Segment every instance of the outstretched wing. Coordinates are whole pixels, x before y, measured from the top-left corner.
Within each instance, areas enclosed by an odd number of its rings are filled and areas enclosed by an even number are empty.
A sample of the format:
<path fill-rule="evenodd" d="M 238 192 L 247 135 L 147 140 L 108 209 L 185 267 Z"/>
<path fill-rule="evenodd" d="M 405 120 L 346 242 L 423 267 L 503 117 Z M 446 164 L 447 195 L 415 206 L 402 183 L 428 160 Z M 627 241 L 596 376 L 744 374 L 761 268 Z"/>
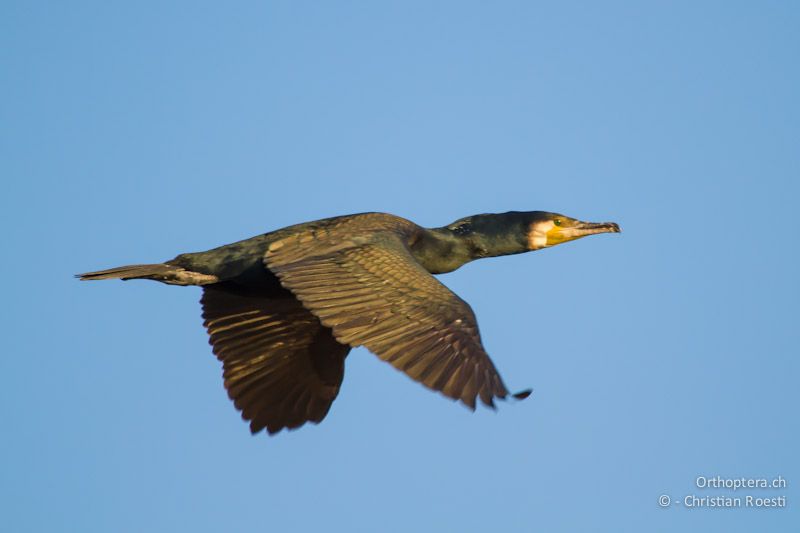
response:
<path fill-rule="evenodd" d="M 475 317 L 469 305 L 437 280 L 416 261 L 405 244 L 407 237 L 401 231 L 370 228 L 368 219 L 357 230 L 337 231 L 317 228 L 273 242 L 265 255 L 265 264 L 297 298 L 329 328 L 339 342 L 355 347 L 362 345 L 415 380 L 474 409 L 477 397 L 492 407 L 494 397 L 505 398 L 508 392 L 482 345 Z"/>
<path fill-rule="evenodd" d="M 217 284 L 204 287 L 202 299 L 204 324 L 208 331 L 215 355 L 223 362 L 224 383 L 230 397 L 254 433 L 265 428 L 271 435 L 285 428 L 294 429 L 309 421 L 317 424 L 324 419 L 337 395 L 343 378 L 345 358 L 351 347 L 336 342 L 329 328 L 324 326 L 290 294 L 286 293 L 280 297 L 254 289 L 237 289 L 233 284 Z"/>

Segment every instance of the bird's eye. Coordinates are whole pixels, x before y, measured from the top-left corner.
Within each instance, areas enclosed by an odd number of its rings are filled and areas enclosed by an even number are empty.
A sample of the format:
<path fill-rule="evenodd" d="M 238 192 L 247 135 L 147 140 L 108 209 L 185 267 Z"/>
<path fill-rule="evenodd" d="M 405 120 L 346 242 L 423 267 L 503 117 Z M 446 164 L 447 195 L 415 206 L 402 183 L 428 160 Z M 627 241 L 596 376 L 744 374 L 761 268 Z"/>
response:
<path fill-rule="evenodd" d="M 555 219 L 554 221 L 554 225 L 557 226 L 561 226 L 562 224 L 562 220 L 560 219 Z"/>

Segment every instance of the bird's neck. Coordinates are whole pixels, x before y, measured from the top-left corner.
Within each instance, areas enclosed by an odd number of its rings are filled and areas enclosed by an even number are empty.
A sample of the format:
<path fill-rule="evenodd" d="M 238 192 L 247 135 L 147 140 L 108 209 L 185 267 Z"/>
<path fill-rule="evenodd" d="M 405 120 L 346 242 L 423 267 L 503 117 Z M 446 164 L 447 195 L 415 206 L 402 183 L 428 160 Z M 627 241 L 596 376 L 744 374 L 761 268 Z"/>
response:
<path fill-rule="evenodd" d="M 411 251 L 415 258 L 425 269 L 434 274 L 447 273 L 455 270 L 474 259 L 469 242 L 461 236 L 446 228 L 433 228 L 431 229 L 423 229 L 411 246 Z"/>
<path fill-rule="evenodd" d="M 446 227 L 422 230 L 410 248 L 415 258 L 425 269 L 434 274 L 445 273 L 453 271 L 473 260 L 481 258 L 508 255 L 526 252 L 527 248 L 515 239 L 491 237 L 476 233 L 460 234 Z"/>

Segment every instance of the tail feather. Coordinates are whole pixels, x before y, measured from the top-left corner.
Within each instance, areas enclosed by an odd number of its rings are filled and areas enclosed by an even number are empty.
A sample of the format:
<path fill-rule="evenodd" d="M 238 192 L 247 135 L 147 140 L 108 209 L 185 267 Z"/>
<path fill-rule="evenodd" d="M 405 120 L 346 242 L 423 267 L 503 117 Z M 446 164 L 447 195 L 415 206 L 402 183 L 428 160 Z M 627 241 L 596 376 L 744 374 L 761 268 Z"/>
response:
<path fill-rule="evenodd" d="M 75 275 L 82 280 L 124 279 L 122 280 L 147 278 L 162 277 L 181 269 L 177 267 L 164 264 L 141 264 L 139 265 L 129 265 L 98 271 L 79 274 Z"/>
<path fill-rule="evenodd" d="M 166 264 L 141 264 L 123 266 L 99 271 L 77 274 L 76 277 L 83 281 L 93 280 L 116 279 L 128 280 L 133 279 L 151 279 L 170 284 L 183 285 L 204 285 L 219 281 L 216 276 L 202 273 L 188 271 L 179 266 Z"/>

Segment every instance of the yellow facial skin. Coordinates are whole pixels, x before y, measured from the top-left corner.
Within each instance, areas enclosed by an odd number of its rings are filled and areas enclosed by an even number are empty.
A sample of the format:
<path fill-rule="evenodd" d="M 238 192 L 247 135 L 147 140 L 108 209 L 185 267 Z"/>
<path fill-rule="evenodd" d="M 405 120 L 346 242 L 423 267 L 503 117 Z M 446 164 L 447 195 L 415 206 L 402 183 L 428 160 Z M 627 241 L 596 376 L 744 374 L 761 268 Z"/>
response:
<path fill-rule="evenodd" d="M 621 230 L 617 224 L 608 222 L 600 223 L 592 223 L 580 221 L 569 217 L 559 215 L 549 220 L 538 221 L 531 224 L 527 236 L 529 250 L 534 250 L 557 245 L 593 234 L 613 232 L 618 234 Z"/>
<path fill-rule="evenodd" d="M 564 217 L 553 220 L 553 226 L 547 233 L 547 246 L 552 246 L 573 240 L 585 235 L 574 231 L 575 229 L 574 224 L 580 222 L 573 219 L 569 219 Z"/>

